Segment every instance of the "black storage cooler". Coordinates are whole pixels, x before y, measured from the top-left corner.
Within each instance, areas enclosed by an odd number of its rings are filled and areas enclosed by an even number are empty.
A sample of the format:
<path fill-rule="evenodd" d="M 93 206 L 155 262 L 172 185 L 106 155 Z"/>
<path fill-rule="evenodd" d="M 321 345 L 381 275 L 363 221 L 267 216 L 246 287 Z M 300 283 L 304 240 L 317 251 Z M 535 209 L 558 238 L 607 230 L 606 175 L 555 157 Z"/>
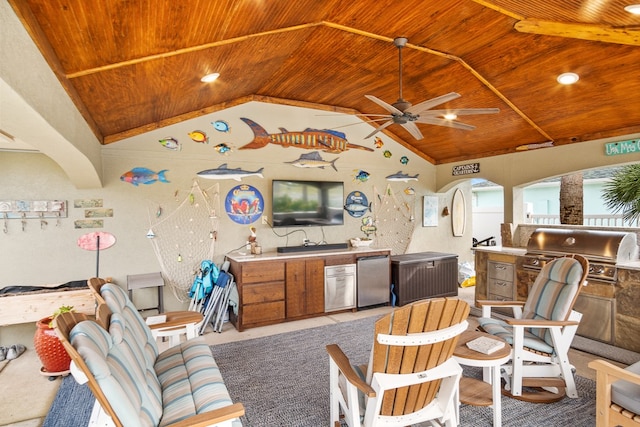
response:
<path fill-rule="evenodd" d="M 394 293 L 397 298 L 396 304 L 400 306 L 422 299 L 438 297 L 458 296 L 458 270 L 457 255 L 453 254 L 434 252 L 424 252 L 419 253 L 391 256 L 392 272 L 392 282 L 394 286 Z"/>

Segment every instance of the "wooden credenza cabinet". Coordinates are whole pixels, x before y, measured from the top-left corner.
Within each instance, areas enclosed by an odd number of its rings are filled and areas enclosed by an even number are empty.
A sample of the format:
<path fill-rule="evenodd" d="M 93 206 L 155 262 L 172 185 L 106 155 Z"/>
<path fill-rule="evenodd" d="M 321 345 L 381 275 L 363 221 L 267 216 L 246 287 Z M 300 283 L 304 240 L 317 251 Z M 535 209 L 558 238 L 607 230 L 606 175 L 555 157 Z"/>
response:
<path fill-rule="evenodd" d="M 230 312 L 230 320 L 239 331 L 250 328 L 323 315 L 325 314 L 324 299 L 324 267 L 327 266 L 356 263 L 358 258 L 379 255 L 389 255 L 391 251 L 384 249 L 351 249 L 349 250 L 290 254 L 286 255 L 266 252 L 255 256 L 227 256 L 230 263 L 229 271 L 234 276 L 238 291 L 239 304 L 237 314 Z"/>

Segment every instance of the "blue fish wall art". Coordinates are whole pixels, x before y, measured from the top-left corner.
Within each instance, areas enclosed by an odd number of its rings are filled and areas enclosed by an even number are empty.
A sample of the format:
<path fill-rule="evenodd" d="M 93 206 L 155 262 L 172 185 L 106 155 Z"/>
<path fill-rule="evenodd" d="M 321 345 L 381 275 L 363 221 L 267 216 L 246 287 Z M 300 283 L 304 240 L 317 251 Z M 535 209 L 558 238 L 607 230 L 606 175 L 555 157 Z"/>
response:
<path fill-rule="evenodd" d="M 120 178 L 122 181 L 130 183 L 137 187 L 140 184 L 152 184 L 158 181 L 165 183 L 171 182 L 167 180 L 165 175 L 168 170 L 162 170 L 158 172 L 155 172 L 147 168 L 141 167 L 136 167 L 127 172 L 124 173 Z"/>

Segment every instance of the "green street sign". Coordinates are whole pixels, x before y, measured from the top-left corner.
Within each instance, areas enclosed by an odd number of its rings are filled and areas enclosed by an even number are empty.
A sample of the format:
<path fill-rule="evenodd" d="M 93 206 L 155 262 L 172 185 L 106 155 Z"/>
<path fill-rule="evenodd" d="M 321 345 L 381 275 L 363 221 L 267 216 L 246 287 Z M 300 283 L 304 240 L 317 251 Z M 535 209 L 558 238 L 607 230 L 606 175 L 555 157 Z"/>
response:
<path fill-rule="evenodd" d="M 615 142 L 605 144 L 605 154 L 608 156 L 628 154 L 635 153 L 640 153 L 640 138 L 635 140 L 631 140 Z"/>

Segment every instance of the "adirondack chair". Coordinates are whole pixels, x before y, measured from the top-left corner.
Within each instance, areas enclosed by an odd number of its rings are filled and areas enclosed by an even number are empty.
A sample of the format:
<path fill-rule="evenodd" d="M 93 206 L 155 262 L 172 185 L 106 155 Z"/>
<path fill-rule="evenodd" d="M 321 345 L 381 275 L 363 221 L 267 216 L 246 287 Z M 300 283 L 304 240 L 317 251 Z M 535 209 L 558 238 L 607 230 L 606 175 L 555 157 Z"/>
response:
<path fill-rule="evenodd" d="M 191 339 L 197 336 L 199 327 L 203 323 L 204 317 L 201 313 L 192 311 L 184 310 L 186 311 L 173 311 L 162 313 L 165 317 L 164 321 L 149 325 L 154 339 L 169 337 L 169 345 L 172 347 L 180 343 L 181 335 L 185 335 L 187 339 Z M 98 304 L 105 302 L 101 292 L 102 286 L 107 283 L 104 279 L 95 277 L 88 280 L 88 285 L 92 292 Z"/>
<path fill-rule="evenodd" d="M 578 327 L 582 314 L 574 311 L 573 307 L 581 289 L 585 285 L 589 267 L 589 260 L 578 254 L 554 259 L 543 267 L 530 290 L 526 302 L 508 301 L 477 301 L 476 304 L 482 308 L 482 317 L 478 319 L 480 329 L 488 333 L 505 339 L 512 347 L 512 360 L 502 367 L 508 380 L 505 391 L 517 399 L 539 403 L 548 403 L 560 400 L 566 395 L 572 398 L 578 397 L 573 374 L 574 368 L 569 362 L 568 352 Z M 502 320 L 491 317 L 491 307 L 512 307 L 514 317 Z"/>
<path fill-rule="evenodd" d="M 448 426 L 457 426 L 456 410 L 458 403 L 458 387 L 462 369 L 452 357 L 459 335 L 469 326 L 466 321 L 470 308 L 466 302 L 454 298 L 421 300 L 399 308 L 377 320 L 374 329 L 375 337 L 368 366 L 353 367 L 338 345 L 332 344 L 326 347 L 330 360 L 330 408 L 331 424 L 340 427 L 340 413 L 348 426 L 406 426 L 434 419 Z"/>

